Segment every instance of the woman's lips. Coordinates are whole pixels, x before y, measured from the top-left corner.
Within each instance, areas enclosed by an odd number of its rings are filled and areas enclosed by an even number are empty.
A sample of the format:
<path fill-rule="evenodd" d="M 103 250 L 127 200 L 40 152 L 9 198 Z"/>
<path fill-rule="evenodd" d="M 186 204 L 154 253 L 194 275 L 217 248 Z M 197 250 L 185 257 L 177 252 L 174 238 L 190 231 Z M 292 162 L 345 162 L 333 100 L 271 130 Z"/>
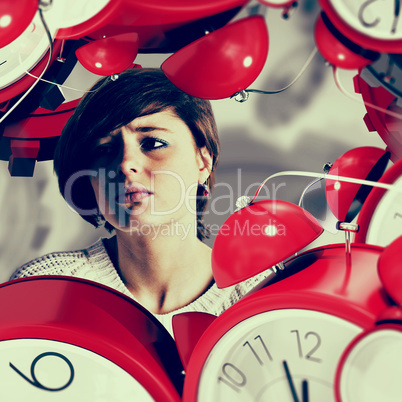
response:
<path fill-rule="evenodd" d="M 125 187 L 124 192 L 121 192 L 116 198 L 117 203 L 122 204 L 132 204 L 141 202 L 144 199 L 154 194 L 150 191 L 148 191 L 145 187 L 136 185 L 138 186 L 129 186 Z"/>
<path fill-rule="evenodd" d="M 152 193 L 140 191 L 138 192 L 134 192 L 126 193 L 124 199 L 126 204 L 134 203 L 138 202 L 152 195 Z"/>

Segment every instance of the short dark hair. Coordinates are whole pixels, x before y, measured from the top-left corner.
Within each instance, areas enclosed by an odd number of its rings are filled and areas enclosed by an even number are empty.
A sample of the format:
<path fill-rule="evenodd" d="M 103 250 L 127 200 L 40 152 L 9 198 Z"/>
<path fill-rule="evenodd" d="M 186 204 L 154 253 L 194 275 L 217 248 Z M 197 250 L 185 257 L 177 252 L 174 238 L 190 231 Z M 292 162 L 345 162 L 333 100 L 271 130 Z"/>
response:
<path fill-rule="evenodd" d="M 126 125 L 138 117 L 160 112 L 169 108 L 189 127 L 199 151 L 205 145 L 213 159 L 210 175 L 207 184 L 211 192 L 215 179 L 215 169 L 218 161 L 220 145 L 211 105 L 208 100 L 196 98 L 185 93 L 173 85 L 159 68 L 132 68 L 116 76 L 102 78 L 83 96 L 72 116 L 64 127 L 54 154 L 54 169 L 57 174 L 60 192 L 67 202 L 87 221 L 96 227 L 105 222 L 99 210 L 89 176 L 81 173 L 92 168 L 91 152 L 97 140 L 104 137 L 113 131 Z M 204 189 L 200 185 L 197 191 L 197 236 L 200 240 L 209 237 L 209 231 L 202 221 L 208 199 L 204 195 Z M 110 232 L 113 228 L 107 221 L 104 225 Z M 72 185 L 71 178 L 76 178 Z"/>

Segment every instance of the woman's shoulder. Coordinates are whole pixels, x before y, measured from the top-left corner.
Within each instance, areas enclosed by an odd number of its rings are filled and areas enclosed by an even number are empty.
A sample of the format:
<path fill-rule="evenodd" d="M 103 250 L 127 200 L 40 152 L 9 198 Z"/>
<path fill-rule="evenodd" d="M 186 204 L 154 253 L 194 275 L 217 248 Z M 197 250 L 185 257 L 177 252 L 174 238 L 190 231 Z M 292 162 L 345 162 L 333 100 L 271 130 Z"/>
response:
<path fill-rule="evenodd" d="M 31 260 L 20 267 L 11 275 L 10 280 L 26 277 L 41 275 L 56 275 L 81 276 L 80 272 L 87 267 L 90 268 L 91 260 L 96 254 L 101 255 L 104 250 L 103 244 L 101 238 L 99 240 L 87 248 L 76 250 L 68 251 L 52 252 Z"/>

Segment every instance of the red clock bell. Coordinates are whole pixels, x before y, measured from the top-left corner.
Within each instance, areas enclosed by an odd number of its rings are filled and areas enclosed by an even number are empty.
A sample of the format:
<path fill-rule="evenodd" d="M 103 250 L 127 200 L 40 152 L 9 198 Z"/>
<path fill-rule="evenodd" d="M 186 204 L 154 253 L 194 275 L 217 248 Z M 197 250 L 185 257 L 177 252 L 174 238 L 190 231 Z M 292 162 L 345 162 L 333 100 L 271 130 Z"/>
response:
<path fill-rule="evenodd" d="M 372 181 L 377 181 L 382 175 L 386 168 L 390 154 L 382 149 L 374 147 L 359 147 L 348 151 L 342 155 L 334 162 L 329 171 L 330 175 L 347 177 Z M 357 184 L 327 179 L 325 186 L 326 197 L 329 207 L 338 220 L 342 222 L 351 222 L 359 212 L 361 207 L 371 190 L 371 187 Z"/>
<path fill-rule="evenodd" d="M 315 26 L 314 34 L 316 46 L 322 55 L 331 65 L 345 69 L 356 69 L 361 68 L 371 63 L 380 56 L 378 53 L 363 49 L 352 42 L 338 31 L 325 14 L 321 13 L 318 17 Z"/>
<path fill-rule="evenodd" d="M 200 38 L 179 50 L 164 61 L 161 67 L 163 71 L 172 83 L 185 92 L 196 97 L 210 99 L 219 99 L 231 96 L 247 87 L 257 78 L 265 63 L 268 52 L 268 32 L 263 16 L 251 16 L 227 25 Z"/>

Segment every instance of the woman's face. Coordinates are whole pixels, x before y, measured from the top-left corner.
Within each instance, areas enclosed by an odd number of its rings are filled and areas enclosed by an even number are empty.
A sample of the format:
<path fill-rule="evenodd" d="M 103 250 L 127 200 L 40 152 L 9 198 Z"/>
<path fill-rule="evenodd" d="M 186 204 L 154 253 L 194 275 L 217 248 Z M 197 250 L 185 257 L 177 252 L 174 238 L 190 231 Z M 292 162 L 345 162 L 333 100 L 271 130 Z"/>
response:
<path fill-rule="evenodd" d="M 137 118 L 130 123 L 98 141 L 95 147 L 93 159 L 97 174 L 90 179 L 99 208 L 106 220 L 117 229 L 125 231 L 151 230 L 150 226 L 168 225 L 175 222 L 186 223 L 194 222 L 196 211 L 196 195 L 198 183 L 203 183 L 208 177 L 212 160 L 206 148 L 198 149 L 191 132 L 187 126 L 172 110 L 167 109 L 161 112 Z"/>

